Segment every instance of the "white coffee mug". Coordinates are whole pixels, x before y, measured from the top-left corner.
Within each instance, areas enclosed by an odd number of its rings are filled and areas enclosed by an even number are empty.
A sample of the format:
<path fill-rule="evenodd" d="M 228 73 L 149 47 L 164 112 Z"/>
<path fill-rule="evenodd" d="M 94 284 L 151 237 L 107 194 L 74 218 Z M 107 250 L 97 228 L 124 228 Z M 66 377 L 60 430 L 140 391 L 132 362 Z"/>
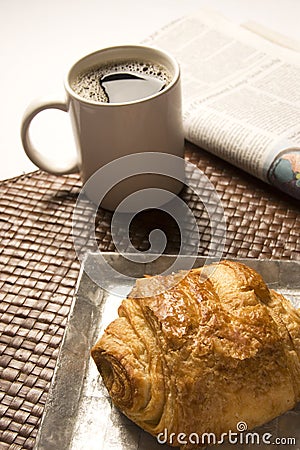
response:
<path fill-rule="evenodd" d="M 155 48 L 139 45 L 126 45 L 105 48 L 86 56 L 75 63 L 68 72 L 65 82 L 66 100 L 62 101 L 34 101 L 26 110 L 23 119 L 21 129 L 21 137 L 24 149 L 26 153 L 33 163 L 46 172 L 58 175 L 80 172 L 83 185 L 99 169 L 111 162 L 126 155 L 149 152 L 158 152 L 183 157 L 184 149 L 184 137 L 182 124 L 181 103 L 180 69 L 178 63 L 170 54 Z M 71 86 L 73 82 L 79 74 L 92 67 L 133 60 L 150 62 L 161 65 L 166 68 L 171 77 L 170 82 L 160 91 L 152 95 L 136 100 L 117 103 L 102 102 L 86 99 L 76 93 Z M 78 153 L 67 167 L 62 168 L 58 161 L 53 160 L 50 155 L 45 155 L 34 146 L 30 138 L 30 124 L 33 118 L 40 112 L 49 108 L 54 108 L 69 112 Z M 144 173 L 123 181 L 113 188 L 105 197 L 101 204 L 105 208 L 113 211 L 122 199 L 139 189 L 156 188 L 166 189 L 174 193 L 178 193 L 182 187 L 182 183 L 174 178 L 161 176 L 154 173 L 148 175 Z M 85 194 L 92 201 L 97 204 L 101 195 L 101 178 L 95 183 L 87 184 Z"/>

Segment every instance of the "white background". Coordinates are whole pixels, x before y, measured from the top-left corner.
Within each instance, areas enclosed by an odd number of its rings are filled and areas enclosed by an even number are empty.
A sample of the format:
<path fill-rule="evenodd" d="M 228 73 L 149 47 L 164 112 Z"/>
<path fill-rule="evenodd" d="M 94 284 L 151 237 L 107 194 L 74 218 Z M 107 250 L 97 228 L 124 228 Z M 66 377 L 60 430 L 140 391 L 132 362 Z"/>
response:
<path fill-rule="evenodd" d="M 36 97 L 45 96 L 64 97 L 63 80 L 70 65 L 83 55 L 105 46 L 128 43 L 139 43 L 150 34 L 177 17 L 191 13 L 203 6 L 216 10 L 236 22 L 254 20 L 276 31 L 300 41 L 300 0 L 121 0 L 0 0 L 0 54 L 1 60 L 0 153 L 0 179 L 10 178 L 36 169 L 23 151 L 20 139 L 20 125 L 23 113 L 27 105 Z M 66 113 L 55 111 L 39 114 L 32 125 L 32 131 L 36 144 L 44 151 L 61 153 L 74 150 L 69 121 Z"/>

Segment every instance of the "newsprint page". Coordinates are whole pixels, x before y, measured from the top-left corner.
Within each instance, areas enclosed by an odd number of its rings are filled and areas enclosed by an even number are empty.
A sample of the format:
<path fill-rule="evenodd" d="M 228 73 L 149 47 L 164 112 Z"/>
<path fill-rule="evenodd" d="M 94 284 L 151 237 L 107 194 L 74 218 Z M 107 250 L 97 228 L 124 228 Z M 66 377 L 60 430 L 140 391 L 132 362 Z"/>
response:
<path fill-rule="evenodd" d="M 184 131 L 186 139 L 268 183 L 272 184 L 294 197 L 300 200 L 300 54 L 296 48 L 287 48 L 282 38 L 280 45 L 228 20 L 214 12 L 201 10 L 196 14 L 180 19 L 168 25 L 150 37 L 147 43 L 166 50 L 173 54 L 180 63 L 182 78 Z"/>

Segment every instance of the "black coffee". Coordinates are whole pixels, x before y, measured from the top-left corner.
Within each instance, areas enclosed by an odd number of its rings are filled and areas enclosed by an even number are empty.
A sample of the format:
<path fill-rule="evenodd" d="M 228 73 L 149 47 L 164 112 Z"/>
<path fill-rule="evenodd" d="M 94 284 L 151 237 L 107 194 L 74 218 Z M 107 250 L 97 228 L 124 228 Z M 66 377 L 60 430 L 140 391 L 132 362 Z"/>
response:
<path fill-rule="evenodd" d="M 167 70 L 162 66 L 152 63 L 133 61 L 121 62 L 94 67 L 79 75 L 72 84 L 73 90 L 83 98 L 97 102 L 114 103 L 120 103 L 133 101 L 149 97 L 163 90 L 171 82 L 171 76 Z"/>

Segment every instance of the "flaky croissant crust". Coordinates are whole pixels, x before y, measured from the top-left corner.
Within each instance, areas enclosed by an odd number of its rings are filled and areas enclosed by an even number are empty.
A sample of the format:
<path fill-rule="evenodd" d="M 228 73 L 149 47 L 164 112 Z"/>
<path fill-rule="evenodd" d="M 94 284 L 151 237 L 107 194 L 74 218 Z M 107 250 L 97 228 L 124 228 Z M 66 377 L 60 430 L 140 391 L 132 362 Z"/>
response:
<path fill-rule="evenodd" d="M 110 324 L 92 350 L 92 355 L 112 399 L 116 406 L 132 420 L 145 430 L 156 436 L 165 430 L 170 434 L 213 433 L 218 436 L 229 430 L 236 430 L 237 422 L 245 421 L 249 429 L 262 424 L 295 406 L 300 399 L 300 315 L 283 296 L 268 288 L 259 274 L 245 265 L 230 261 L 224 261 L 209 267 L 211 271 L 209 278 L 204 281 L 202 275 L 206 269 L 194 269 L 179 275 L 178 282 L 174 284 L 174 278 L 160 276 L 138 280 L 130 295 L 122 303 L 119 309 L 119 317 Z M 157 285 L 173 286 L 157 295 Z M 175 438 L 173 446 L 179 445 Z M 183 448 L 194 448 L 188 445 Z"/>

